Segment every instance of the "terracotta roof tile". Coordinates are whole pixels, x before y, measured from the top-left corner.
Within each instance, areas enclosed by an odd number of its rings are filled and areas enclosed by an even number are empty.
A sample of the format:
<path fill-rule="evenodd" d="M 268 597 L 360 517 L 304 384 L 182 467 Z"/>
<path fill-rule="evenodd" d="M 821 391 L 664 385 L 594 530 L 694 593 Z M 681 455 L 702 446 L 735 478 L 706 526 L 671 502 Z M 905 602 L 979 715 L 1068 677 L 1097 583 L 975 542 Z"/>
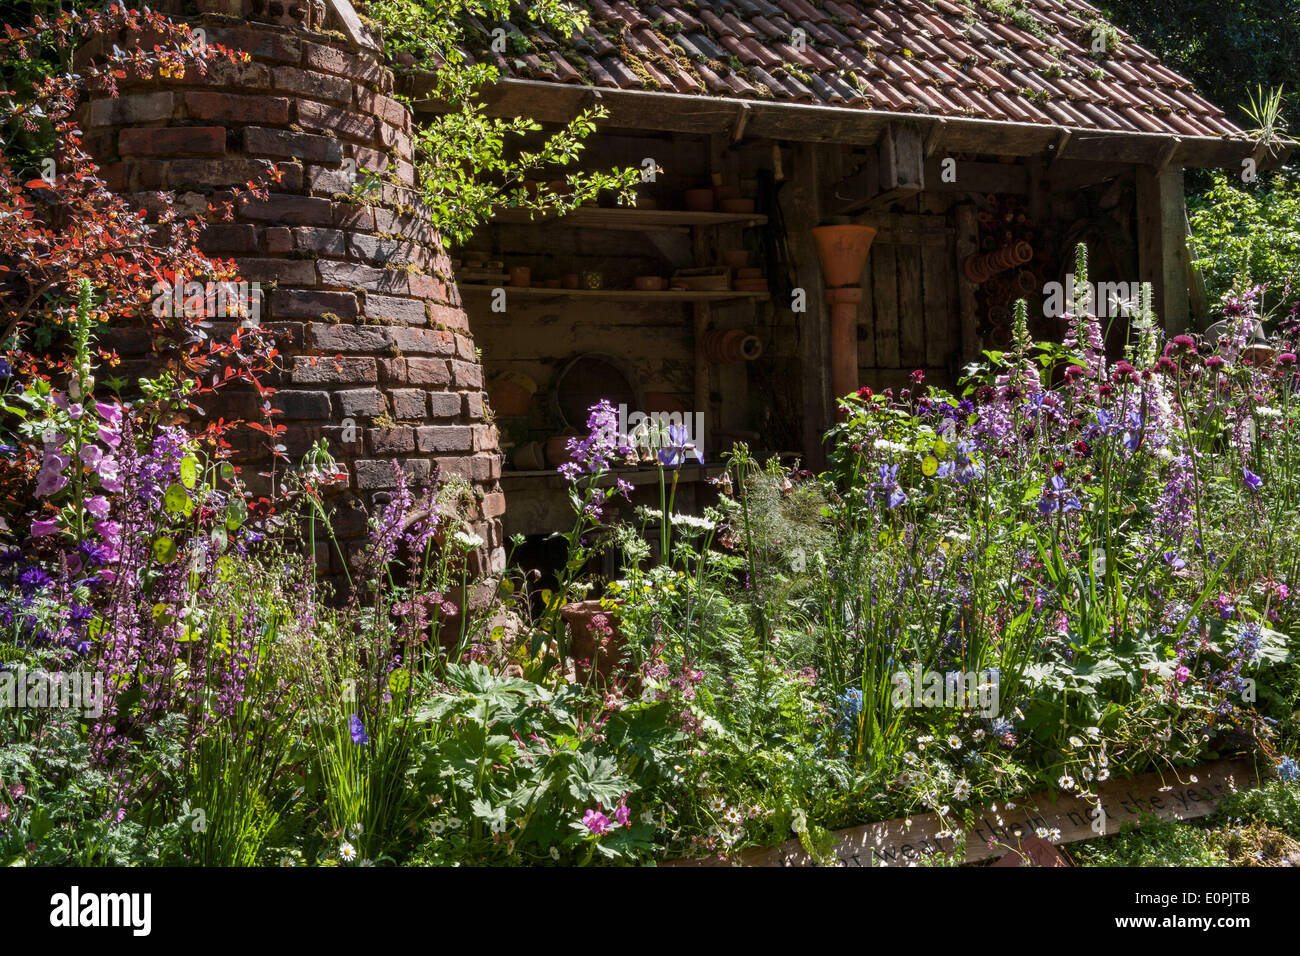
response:
<path fill-rule="evenodd" d="M 1187 80 L 1165 67 L 1121 30 L 1119 44 L 1101 63 L 1090 56 L 1090 26 L 1101 15 L 1084 0 L 1027 0 L 1019 7 L 1043 26 L 1030 30 L 982 3 L 965 4 L 943 0 L 575 0 L 591 12 L 593 22 L 575 37 L 556 37 L 524 15 L 525 4 L 517 3 L 507 31 L 526 40 L 527 49 L 505 56 L 491 51 L 486 39 L 496 25 L 467 18 L 476 27 L 466 53 L 477 62 L 493 63 L 507 76 L 635 90 L 652 89 L 682 93 L 948 115 L 964 114 L 1002 121 L 1061 124 L 1102 130 L 1204 136 L 1241 135 L 1220 109 L 1197 95 Z"/>

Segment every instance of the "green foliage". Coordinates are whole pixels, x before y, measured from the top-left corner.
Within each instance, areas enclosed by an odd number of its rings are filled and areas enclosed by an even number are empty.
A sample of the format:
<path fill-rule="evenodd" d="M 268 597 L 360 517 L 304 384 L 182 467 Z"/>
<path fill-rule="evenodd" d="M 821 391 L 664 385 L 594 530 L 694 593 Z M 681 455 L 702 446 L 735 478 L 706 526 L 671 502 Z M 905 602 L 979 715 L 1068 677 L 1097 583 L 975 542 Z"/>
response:
<path fill-rule="evenodd" d="M 624 205 L 632 200 L 632 188 L 641 175 L 638 169 L 560 173 L 578 158 L 597 121 L 607 115 L 602 108 L 590 108 L 548 132 L 533 119 L 490 117 L 477 92 L 500 76 L 489 49 L 494 40 L 505 40 L 505 49 L 495 53 L 515 57 L 528 52 L 526 38 L 507 20 L 512 6 L 504 0 L 371 0 L 365 9 L 369 17 L 384 27 L 386 52 L 400 62 L 410 60 L 413 69 L 431 71 L 433 85 L 428 97 L 441 101 L 445 109 L 424 119 L 415 131 L 418 200 L 428 208 L 443 237 L 461 243 L 499 208 L 568 211 L 608 190 Z M 544 0 L 528 5 L 526 16 L 564 37 L 581 30 L 589 20 L 585 11 L 561 0 Z M 471 17 L 502 31 L 496 36 L 484 35 L 466 25 Z M 566 178 L 564 190 L 536 184 Z M 466 51 L 476 54 L 477 63 L 467 59 Z"/>
<path fill-rule="evenodd" d="M 1216 299 L 1233 290 L 1256 284 L 1268 284 L 1265 311 L 1290 302 L 1295 291 L 1300 290 L 1300 177 L 1287 172 L 1253 186 L 1243 185 L 1220 173 L 1214 173 L 1211 186 L 1202 195 L 1189 198 L 1188 209 L 1192 232 L 1189 246 L 1196 266 L 1203 272 L 1208 292 Z"/>
<path fill-rule="evenodd" d="M 1190 78 L 1202 94 L 1229 112 L 1229 118 L 1246 128 L 1249 119 L 1239 108 L 1246 103 L 1248 92 L 1259 86 L 1270 88 L 1283 87 L 1291 93 L 1286 97 L 1284 116 L 1292 129 L 1300 129 L 1300 101 L 1294 94 L 1300 87 L 1300 66 L 1292 52 L 1300 45 L 1300 0 L 1181 0 L 1176 4 L 1159 0 L 1108 0 L 1098 5 L 1109 20 L 1131 33 L 1139 43 L 1159 55 L 1166 66 Z"/>

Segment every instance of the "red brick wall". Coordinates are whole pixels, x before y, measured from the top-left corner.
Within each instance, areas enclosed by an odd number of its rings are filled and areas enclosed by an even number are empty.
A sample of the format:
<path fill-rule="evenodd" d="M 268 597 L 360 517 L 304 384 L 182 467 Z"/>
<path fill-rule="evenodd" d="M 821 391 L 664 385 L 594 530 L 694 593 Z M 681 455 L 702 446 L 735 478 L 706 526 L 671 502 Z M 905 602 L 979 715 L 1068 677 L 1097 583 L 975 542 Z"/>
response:
<path fill-rule="evenodd" d="M 340 530 L 353 537 L 364 532 L 363 512 L 395 484 L 390 461 L 396 458 L 413 477 L 426 478 L 434 468 L 470 479 L 475 489 L 477 531 L 488 542 L 476 557 L 476 571 L 495 571 L 504 566 L 500 517 L 503 510 L 496 428 L 484 420 L 483 377 L 447 255 L 430 222 L 414 209 L 411 122 L 408 110 L 390 96 L 393 78 L 369 49 L 349 48 L 341 37 L 284 25 L 285 15 L 256 22 L 255 0 L 201 0 L 199 6 L 251 17 L 199 16 L 189 21 L 205 30 L 206 40 L 249 52 L 250 63 L 214 65 L 206 78 L 191 71 L 182 79 L 122 82 L 119 98 L 91 99 L 84 128 L 111 187 L 156 211 L 161 190 L 171 190 L 181 210 L 198 213 L 275 162 L 284 175 L 267 202 L 241 199 L 234 221 L 212 225 L 204 234 L 205 252 L 236 259 L 244 279 L 264 287 L 260 324 L 278 331 L 285 354 L 273 402 L 288 430 L 283 443 L 294 462 L 321 436 L 350 474 L 347 492 L 338 499 Z M 348 200 L 350 167 L 384 172 L 382 186 L 363 202 Z M 204 409 L 211 415 L 253 410 L 250 393 Z M 319 26 L 324 8 L 303 6 L 300 21 Z M 148 363 L 148 355 L 127 356 L 127 368 Z M 355 424 L 355 441 L 343 442 L 347 420 Z"/>

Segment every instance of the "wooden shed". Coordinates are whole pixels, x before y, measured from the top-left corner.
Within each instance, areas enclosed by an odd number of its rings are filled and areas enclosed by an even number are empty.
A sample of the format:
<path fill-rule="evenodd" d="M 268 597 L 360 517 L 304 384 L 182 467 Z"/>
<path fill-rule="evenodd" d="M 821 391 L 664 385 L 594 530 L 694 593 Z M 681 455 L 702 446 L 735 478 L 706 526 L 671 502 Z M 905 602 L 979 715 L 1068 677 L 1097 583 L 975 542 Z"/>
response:
<path fill-rule="evenodd" d="M 537 534 L 567 525 L 567 500 L 545 451 L 581 422 L 574 411 L 598 394 L 630 408 L 701 415 L 705 464 L 684 469 L 679 503 L 689 507 L 698 483 L 737 438 L 816 468 L 824 462 L 820 438 L 835 417 L 834 392 L 903 386 L 917 369 L 931 382 L 950 385 L 981 349 L 1007 344 L 1013 300 L 1027 298 L 1036 337 L 1059 337 L 1049 291 L 1072 270 L 1074 245 L 1086 241 L 1113 337 L 1122 341 L 1125 319 L 1115 300 L 1143 280 L 1154 284 L 1157 311 L 1172 330 L 1201 324 L 1207 315 L 1187 253 L 1183 169 L 1214 166 L 1241 171 L 1270 159 L 1185 81 L 1080 0 L 859 0 L 663 0 L 659 3 L 585 0 L 593 21 L 581 36 L 551 37 L 519 11 L 508 24 L 471 23 L 470 51 L 500 67 L 503 79 L 484 94 L 491 113 L 561 124 L 596 103 L 610 114 L 582 157 L 588 167 L 637 166 L 649 170 L 635 208 L 592 206 L 549 221 L 504 215 L 456 252 L 459 286 L 484 363 L 506 463 L 507 532 Z M 868 225 L 877 231 L 853 292 L 828 287 L 811 230 L 827 222 Z M 632 483 L 654 481 L 653 468 L 628 469 Z"/>

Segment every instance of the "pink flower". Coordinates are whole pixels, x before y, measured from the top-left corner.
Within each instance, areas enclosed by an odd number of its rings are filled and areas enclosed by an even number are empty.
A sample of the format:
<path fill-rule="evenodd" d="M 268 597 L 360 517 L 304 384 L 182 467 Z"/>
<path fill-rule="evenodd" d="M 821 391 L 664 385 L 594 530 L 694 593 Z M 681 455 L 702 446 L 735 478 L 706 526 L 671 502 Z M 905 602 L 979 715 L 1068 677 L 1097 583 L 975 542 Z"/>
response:
<path fill-rule="evenodd" d="M 87 499 L 84 503 L 86 511 L 95 517 L 101 519 L 107 518 L 109 513 L 109 503 L 107 499 L 101 495 L 96 495 Z"/>
<path fill-rule="evenodd" d="M 104 456 L 103 450 L 98 445 L 90 444 L 86 444 L 81 448 L 79 453 L 82 463 L 88 468 L 95 470 L 98 465 Z"/>
<path fill-rule="evenodd" d="M 598 836 L 608 832 L 611 828 L 611 822 L 601 811 L 592 809 L 587 811 L 582 820 L 583 825 L 587 828 L 592 835 Z"/>
<path fill-rule="evenodd" d="M 1185 683 L 1188 679 L 1190 675 L 1190 670 L 1185 666 L 1181 666 L 1175 672 L 1175 676 L 1179 683 Z"/>
<path fill-rule="evenodd" d="M 111 428 L 107 426 L 100 426 L 97 431 L 99 440 L 111 448 L 117 448 L 120 444 L 120 438 L 115 426 Z"/>
<path fill-rule="evenodd" d="M 31 527 L 31 537 L 40 537 L 55 533 L 58 529 L 58 525 L 57 520 L 51 519 L 39 519 L 33 521 Z"/>
<path fill-rule="evenodd" d="M 34 493 L 36 497 L 46 497 L 55 493 L 60 490 L 68 484 L 68 479 L 60 473 L 53 471 L 48 471 L 43 468 L 38 474 L 38 480 Z"/>
<path fill-rule="evenodd" d="M 96 411 L 100 418 L 115 425 L 120 424 L 122 416 L 121 408 L 119 406 L 102 403 L 96 403 Z"/>
<path fill-rule="evenodd" d="M 97 534 L 106 542 L 112 544 L 118 543 L 120 539 L 120 526 L 118 522 L 114 521 L 100 521 L 94 523 L 92 527 Z"/>
<path fill-rule="evenodd" d="M 111 492 L 120 492 L 123 486 L 120 476 L 118 463 L 115 458 L 109 456 L 103 458 L 96 469 L 100 482 L 101 487 L 105 490 Z"/>
<path fill-rule="evenodd" d="M 75 421 L 80 420 L 84 412 L 83 406 L 79 403 L 75 403 L 68 406 L 68 411 L 71 418 Z"/>
<path fill-rule="evenodd" d="M 614 818 L 618 825 L 623 826 L 630 826 L 630 811 L 626 804 L 620 803 L 615 811 Z"/>

